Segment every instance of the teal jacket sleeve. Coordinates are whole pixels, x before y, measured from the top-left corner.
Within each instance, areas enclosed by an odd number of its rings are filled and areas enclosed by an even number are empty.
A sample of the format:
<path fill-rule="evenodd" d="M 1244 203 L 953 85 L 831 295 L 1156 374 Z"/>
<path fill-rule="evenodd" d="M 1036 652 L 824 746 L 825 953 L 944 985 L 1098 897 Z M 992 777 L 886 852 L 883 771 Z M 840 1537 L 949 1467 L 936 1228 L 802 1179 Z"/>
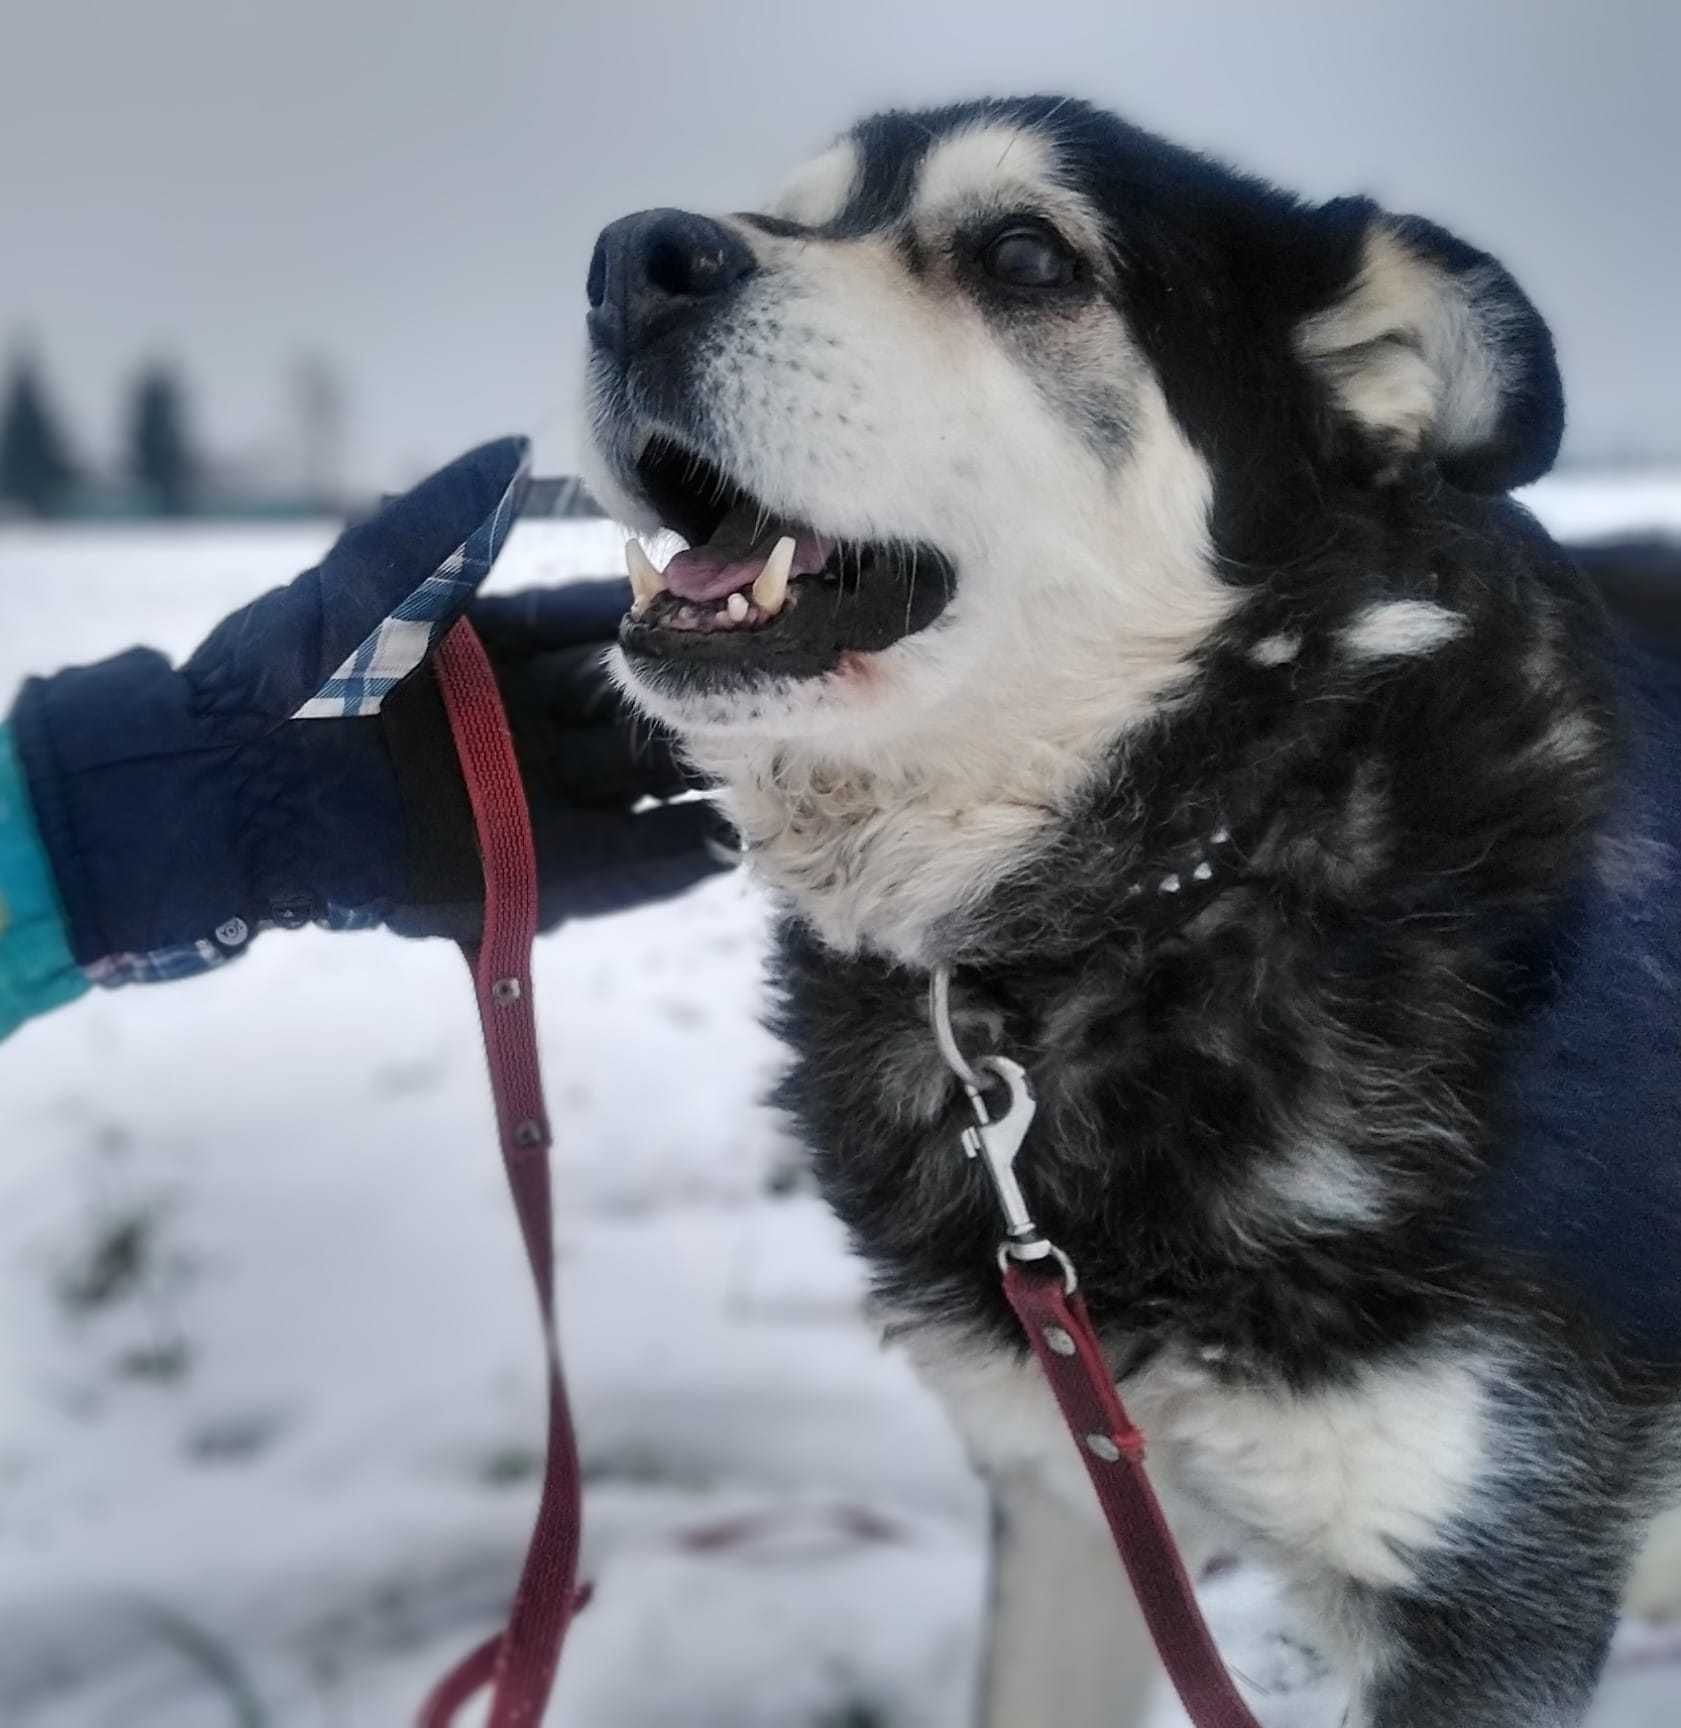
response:
<path fill-rule="evenodd" d="M 24 1020 L 70 1000 L 88 988 L 88 982 L 72 958 L 63 912 L 22 773 L 7 727 L 0 724 L 0 1038 L 6 1037 Z"/>

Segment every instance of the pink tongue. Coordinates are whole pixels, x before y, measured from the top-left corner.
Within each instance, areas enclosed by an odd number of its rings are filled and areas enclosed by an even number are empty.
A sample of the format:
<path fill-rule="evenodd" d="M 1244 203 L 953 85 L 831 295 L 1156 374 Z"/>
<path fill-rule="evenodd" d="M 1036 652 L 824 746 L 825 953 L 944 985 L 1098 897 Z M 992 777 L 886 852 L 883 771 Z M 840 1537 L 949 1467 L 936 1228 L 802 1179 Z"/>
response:
<path fill-rule="evenodd" d="M 754 581 L 778 539 L 788 530 L 773 526 L 745 552 L 709 544 L 682 550 L 671 559 L 664 571 L 666 586 L 679 597 L 695 601 L 718 600 Z M 808 530 L 799 530 L 795 536 L 796 544 L 791 576 L 819 573 L 827 559 L 832 543 Z"/>
<path fill-rule="evenodd" d="M 669 561 L 664 573 L 666 585 L 673 592 L 689 600 L 708 601 L 722 598 L 754 580 L 763 564 L 763 555 L 730 556 L 706 546 L 681 550 Z"/>

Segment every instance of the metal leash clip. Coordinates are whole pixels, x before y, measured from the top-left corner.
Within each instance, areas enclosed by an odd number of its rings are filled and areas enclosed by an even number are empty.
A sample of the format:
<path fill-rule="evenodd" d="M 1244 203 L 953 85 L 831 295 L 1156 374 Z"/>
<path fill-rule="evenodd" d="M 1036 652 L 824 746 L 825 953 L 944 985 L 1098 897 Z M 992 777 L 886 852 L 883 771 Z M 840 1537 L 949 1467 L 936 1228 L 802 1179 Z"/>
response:
<path fill-rule="evenodd" d="M 1005 1221 L 1006 1236 L 997 1253 L 1001 1269 L 1011 1260 L 1038 1261 L 1052 1256 L 1062 1265 L 1067 1293 L 1072 1294 L 1078 1281 L 1071 1261 L 1037 1228 L 1013 1167 L 1038 1109 L 1025 1069 L 1011 1058 L 992 1054 L 979 1058 L 979 1069 L 968 1062 L 956 1043 L 949 1012 L 950 968 L 943 964 L 933 970 L 930 985 L 930 1013 L 941 1054 L 959 1080 L 975 1114 L 977 1123 L 962 1130 L 961 1141 L 966 1155 L 984 1164 Z M 987 1070 L 1008 1088 L 1009 1100 L 1003 1114 L 995 1119 L 986 1102 L 987 1079 L 979 1070 Z"/>

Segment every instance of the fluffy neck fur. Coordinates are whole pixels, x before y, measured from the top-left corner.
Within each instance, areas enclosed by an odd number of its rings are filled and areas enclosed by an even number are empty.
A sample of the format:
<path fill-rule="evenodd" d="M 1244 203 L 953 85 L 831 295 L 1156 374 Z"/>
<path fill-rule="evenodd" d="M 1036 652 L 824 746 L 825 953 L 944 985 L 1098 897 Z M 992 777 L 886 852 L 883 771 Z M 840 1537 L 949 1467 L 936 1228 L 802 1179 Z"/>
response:
<path fill-rule="evenodd" d="M 759 877 L 791 902 L 827 946 L 843 955 L 869 950 L 919 967 L 939 958 L 937 933 L 966 910 L 984 901 L 1004 874 L 1077 803 L 1120 720 L 1093 716 L 1091 725 L 1034 726 L 1053 706 L 1055 697 L 1031 705 L 1002 692 L 989 719 L 961 717 L 927 729 L 871 762 L 835 758 L 802 742 L 694 750 L 698 763 L 723 781 L 727 803 Z"/>

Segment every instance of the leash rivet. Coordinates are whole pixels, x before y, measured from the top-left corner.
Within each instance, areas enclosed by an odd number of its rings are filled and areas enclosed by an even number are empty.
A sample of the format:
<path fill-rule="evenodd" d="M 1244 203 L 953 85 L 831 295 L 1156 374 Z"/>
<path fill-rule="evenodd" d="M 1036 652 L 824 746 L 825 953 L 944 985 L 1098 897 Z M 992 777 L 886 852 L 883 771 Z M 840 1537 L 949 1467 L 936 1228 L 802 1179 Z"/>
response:
<path fill-rule="evenodd" d="M 1048 1325 L 1043 1330 L 1043 1335 L 1048 1345 L 1055 1353 L 1066 1357 L 1075 1355 L 1077 1349 L 1073 1336 L 1065 1329 L 1057 1325 Z"/>
<path fill-rule="evenodd" d="M 236 916 L 229 919 L 217 926 L 214 933 L 217 942 L 226 947 L 236 947 L 246 943 L 250 934 L 248 924 L 244 919 Z"/>
<path fill-rule="evenodd" d="M 529 1147 L 541 1144 L 543 1139 L 542 1125 L 536 1119 L 528 1118 L 522 1120 L 515 1125 L 513 1132 L 513 1138 L 516 1145 L 523 1147 Z"/>
<path fill-rule="evenodd" d="M 1085 1436 L 1085 1444 L 1094 1455 L 1106 1462 L 1114 1463 L 1118 1461 L 1121 1455 L 1120 1448 L 1110 1436 L 1100 1433 L 1092 1433 Z"/>
<path fill-rule="evenodd" d="M 491 987 L 492 1000 L 499 1006 L 507 1006 L 520 1000 L 522 993 L 520 979 L 511 976 L 494 980 Z"/>

